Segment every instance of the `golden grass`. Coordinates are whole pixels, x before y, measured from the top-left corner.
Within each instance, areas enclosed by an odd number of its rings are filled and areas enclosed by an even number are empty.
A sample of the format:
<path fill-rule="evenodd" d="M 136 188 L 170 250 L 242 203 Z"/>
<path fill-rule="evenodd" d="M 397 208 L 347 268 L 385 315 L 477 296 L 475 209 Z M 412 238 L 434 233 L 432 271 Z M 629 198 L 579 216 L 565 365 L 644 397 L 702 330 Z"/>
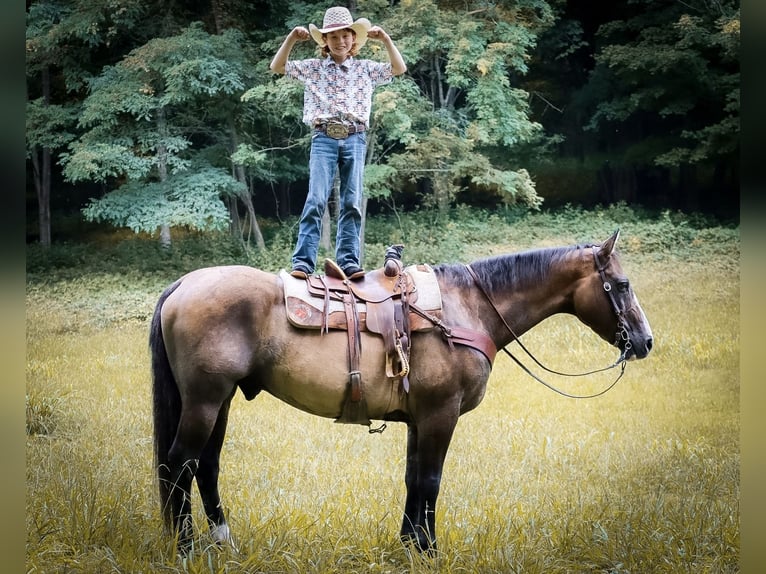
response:
<path fill-rule="evenodd" d="M 72 285 L 29 290 L 27 298 L 27 572 L 335 572 L 339 573 L 474 572 L 559 573 L 738 572 L 739 551 L 739 307 L 739 280 L 736 262 L 630 261 L 624 262 L 656 335 L 655 349 L 647 360 L 630 364 L 616 388 L 598 399 L 578 401 L 558 396 L 526 376 L 500 353 L 482 405 L 461 419 L 447 459 L 437 515 L 440 553 L 432 559 L 411 553 L 397 541 L 403 505 L 405 426 L 391 424 L 382 435 L 369 436 L 362 427 L 343 426 L 302 413 L 265 395 L 248 404 L 240 395 L 235 399 L 222 458 L 221 488 L 237 548 L 213 548 L 203 526 L 194 555 L 181 558 L 163 535 L 156 499 L 151 457 L 150 390 L 145 312 L 131 317 L 104 304 L 102 319 L 88 314 L 101 311 L 85 300 L 94 293 Z M 525 344 L 555 369 L 573 371 L 607 365 L 616 353 L 570 317 L 554 317 L 525 336 Z M 599 390 L 611 380 L 612 373 L 577 380 L 546 377 L 568 391 L 585 393 Z M 129 303 L 150 308 L 157 294 L 147 291 L 142 298 L 132 292 Z M 197 496 L 194 520 L 205 523 Z"/>

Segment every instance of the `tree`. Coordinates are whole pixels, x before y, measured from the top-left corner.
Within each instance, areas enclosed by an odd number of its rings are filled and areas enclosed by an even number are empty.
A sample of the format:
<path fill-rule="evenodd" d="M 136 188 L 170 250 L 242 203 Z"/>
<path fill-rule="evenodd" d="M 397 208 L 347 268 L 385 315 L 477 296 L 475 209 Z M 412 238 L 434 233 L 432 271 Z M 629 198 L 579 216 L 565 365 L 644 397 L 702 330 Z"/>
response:
<path fill-rule="evenodd" d="M 43 246 L 48 247 L 51 241 L 51 218 L 50 207 L 52 156 L 73 139 L 78 105 L 77 99 L 67 96 L 80 90 L 88 74 L 94 51 L 116 40 L 134 25 L 141 10 L 140 2 L 129 0 L 114 1 L 105 6 L 102 2 L 87 0 L 73 1 L 51 0 L 32 4 L 28 9 L 26 27 L 26 62 L 28 102 L 27 111 L 26 149 L 33 168 L 33 178 L 38 204 L 39 241 Z"/>
<path fill-rule="evenodd" d="M 376 120 L 380 128 L 379 152 L 370 159 L 374 163 L 385 162 L 396 169 L 375 171 L 372 184 L 380 191 L 383 179 L 398 187 L 407 181 L 424 182 L 431 191 L 430 201 L 442 211 L 450 205 L 461 188 L 472 186 L 491 191 L 503 202 L 538 207 L 542 201 L 527 170 L 514 163 L 513 154 L 524 145 L 542 145 L 544 138 L 541 124 L 529 120 L 528 93 L 511 85 L 512 76 L 527 73 L 526 60 L 538 34 L 554 21 L 547 2 L 437 2 L 430 0 L 416 2 L 404 0 L 385 20 L 384 26 L 391 30 L 408 64 L 410 79 L 376 94 Z M 501 154 L 506 160 L 497 162 Z"/>
<path fill-rule="evenodd" d="M 460 190 L 470 186 L 487 190 L 501 201 L 538 207 L 542 201 L 527 170 L 514 164 L 513 152 L 525 145 L 541 145 L 544 139 L 540 125 L 528 119 L 527 93 L 511 86 L 510 68 L 520 75 L 526 72 L 525 58 L 537 34 L 554 20 L 546 2 L 531 0 L 515 3 L 404 1 L 394 8 L 380 0 L 360 0 L 349 8 L 381 25 L 391 34 L 408 63 L 409 74 L 375 90 L 368 143 L 363 210 L 363 231 L 368 198 L 388 200 L 411 181 L 431 190 L 425 200 L 445 211 Z M 281 157 L 284 149 L 305 148 L 309 142 L 296 136 L 306 131 L 299 123 L 302 91 L 299 86 L 284 77 L 254 85 L 242 97 L 269 128 L 269 138 L 279 127 L 284 139 L 268 148 Z M 296 1 L 286 14 L 286 29 L 300 23 L 321 20 L 324 8 Z M 360 56 L 375 59 L 385 57 L 385 51 L 376 42 L 368 42 Z M 298 45 L 292 58 L 313 57 L 314 47 Z M 279 34 L 270 42 L 269 59 L 285 35 Z M 267 146 L 263 138 L 256 150 L 261 151 Z"/>
<path fill-rule="evenodd" d="M 234 56 L 241 52 L 242 35 L 231 29 L 215 37 L 205 32 L 200 24 L 193 24 L 177 35 L 154 39 L 133 50 L 117 64 L 105 67 L 102 73 L 91 81 L 79 123 L 86 132 L 62 156 L 65 177 L 72 182 L 85 180 L 100 181 L 116 187 L 102 198 L 94 199 L 84 212 L 87 218 L 129 227 L 136 231 L 155 232 L 159 227 L 161 244 L 170 245 L 170 226 L 182 225 L 198 229 L 222 229 L 228 225 L 229 215 L 221 196 L 244 194 L 243 185 L 222 168 L 210 162 L 205 110 L 221 108 L 220 98 L 231 98 L 243 89 L 243 62 Z"/>
<path fill-rule="evenodd" d="M 366 16 L 389 31 L 407 60 L 410 73 L 375 91 L 365 179 L 365 197 L 380 204 L 417 203 L 445 208 L 455 201 L 517 203 L 533 207 L 552 194 L 552 186 L 573 188 L 572 174 L 583 180 L 572 201 L 609 189 L 601 201 L 625 200 L 688 209 L 708 209 L 725 200 L 736 210 L 739 138 L 739 3 L 735 0 L 708 1 L 640 0 L 584 4 L 568 0 L 400 0 L 358 0 L 346 3 L 356 16 Z M 329 1 L 213 0 L 209 3 L 187 3 L 176 0 L 33 0 L 27 9 L 27 150 L 30 192 L 37 194 L 40 243 L 50 244 L 50 200 L 80 191 L 74 186 L 54 186 L 60 169 L 68 182 L 101 182 L 109 194 L 125 194 L 126 201 L 109 203 L 118 196 L 94 198 L 85 213 L 121 226 L 129 220 L 118 204 L 140 213 L 129 222 L 137 230 L 157 224 L 148 213 L 165 213 L 169 223 L 230 229 L 245 241 L 263 242 L 255 214 L 272 210 L 280 219 L 296 213 L 307 173 L 308 130 L 300 123 L 301 89 L 268 73 L 268 63 L 287 32 L 293 25 L 320 22 Z M 570 172 L 546 178 L 542 159 L 553 152 L 556 160 L 574 158 Z M 362 57 L 384 58 L 379 43 L 367 42 Z M 314 45 L 296 46 L 296 58 L 315 54 Z"/>
<path fill-rule="evenodd" d="M 31 160 L 33 169 L 33 180 L 38 202 L 38 223 L 40 244 L 44 247 L 51 246 L 51 214 L 50 205 L 51 183 L 51 162 L 53 153 L 67 145 L 75 136 L 71 131 L 76 121 L 76 110 L 71 106 L 54 105 L 50 103 L 49 72 L 43 71 L 44 96 L 27 103 L 26 116 L 26 141 L 27 157 Z"/>
<path fill-rule="evenodd" d="M 247 245 L 252 235 L 259 250 L 265 248 L 265 242 L 258 221 L 253 200 L 253 174 L 270 181 L 274 178 L 266 166 L 264 154 L 256 150 L 248 143 L 243 143 L 243 123 L 250 119 L 236 100 L 226 97 L 221 99 L 221 105 L 215 107 L 214 113 L 225 128 L 219 138 L 231 161 L 232 175 L 241 185 L 242 193 L 228 198 L 231 233 Z M 219 35 L 232 28 L 236 29 L 236 25 L 251 10 L 263 17 L 263 12 L 270 7 L 270 2 L 247 2 L 240 0 L 212 0 L 212 10 L 215 33 Z M 257 76 L 246 72 L 254 67 L 248 64 L 256 58 L 249 54 L 243 57 L 246 62 L 242 67 L 244 84 L 249 86 Z M 239 216 L 238 201 L 242 202 L 246 211 L 246 218 L 244 223 Z M 243 55 L 239 53 L 231 53 L 226 58 L 235 61 L 242 59 Z M 239 49 L 245 47 L 245 43 L 238 43 L 232 48 Z M 251 176 L 248 180 L 247 170 L 251 170 Z"/>
<path fill-rule="evenodd" d="M 268 67 L 269 60 L 263 59 L 254 65 L 255 74 L 250 88 L 241 95 L 241 108 L 243 141 L 238 144 L 232 157 L 233 162 L 246 171 L 252 195 L 258 194 L 257 189 L 275 185 L 285 189 L 293 182 L 307 176 L 306 162 L 295 155 L 297 150 L 304 152 L 308 147 L 309 140 L 301 123 L 301 91 L 295 83 L 287 81 L 274 81 Z M 275 195 L 277 214 L 289 214 L 289 202 L 284 200 L 285 205 L 279 205 L 280 199 Z"/>
<path fill-rule="evenodd" d="M 615 126 L 630 138 L 608 138 L 612 146 L 620 147 L 627 162 L 647 169 L 678 170 L 678 195 L 699 198 L 695 178 L 695 166 L 712 166 L 716 173 L 711 202 L 722 192 L 724 173 L 736 174 L 739 146 L 739 72 L 740 18 L 739 1 L 723 0 L 715 2 L 678 2 L 667 0 L 640 0 L 633 16 L 604 24 L 597 34 L 603 45 L 596 55 L 596 65 L 589 83 L 593 113 L 587 128 L 604 134 L 613 133 Z M 699 209 L 693 200 L 689 207 Z"/>

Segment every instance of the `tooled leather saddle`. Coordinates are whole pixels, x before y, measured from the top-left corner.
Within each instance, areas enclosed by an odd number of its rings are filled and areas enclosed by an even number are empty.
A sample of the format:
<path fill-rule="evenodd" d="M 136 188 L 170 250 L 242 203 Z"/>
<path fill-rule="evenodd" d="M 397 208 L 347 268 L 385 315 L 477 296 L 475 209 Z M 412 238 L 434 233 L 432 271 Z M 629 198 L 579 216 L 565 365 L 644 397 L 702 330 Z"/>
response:
<path fill-rule="evenodd" d="M 360 281 L 348 280 L 334 261 L 326 260 L 324 275 L 311 275 L 306 279 L 294 278 L 282 269 L 280 276 L 283 283 L 288 321 L 297 328 L 316 329 L 320 331 L 345 330 L 348 336 L 348 355 L 349 377 L 348 390 L 342 413 L 335 422 L 371 425 L 364 399 L 359 361 L 361 353 L 361 331 L 367 331 L 383 337 L 386 356 L 386 377 L 400 380 L 403 392 L 409 392 L 409 361 L 411 332 L 431 330 L 441 315 L 441 295 L 433 270 L 427 265 L 414 265 L 404 268 L 399 260 L 387 260 L 385 267 L 368 272 Z M 416 301 L 419 314 L 410 309 Z"/>
<path fill-rule="evenodd" d="M 404 267 L 401 261 L 402 245 L 393 245 L 387 249 L 384 267 L 365 274 L 361 280 L 349 280 L 336 263 L 328 259 L 325 263 L 325 275 L 311 275 L 304 279 L 293 277 L 282 269 L 280 276 L 283 286 L 288 321 L 297 328 L 314 329 L 324 333 L 331 329 L 347 331 L 348 341 L 347 351 L 349 372 L 348 390 L 341 415 L 335 422 L 371 425 L 364 397 L 359 363 L 361 352 L 361 331 L 367 331 L 383 337 L 386 356 L 386 376 L 399 381 L 403 392 L 409 393 L 410 349 L 410 336 L 413 331 L 428 331 L 437 328 L 450 348 L 455 344 L 471 347 L 484 355 L 491 365 L 497 352 L 495 344 L 486 333 L 471 328 L 445 325 L 442 321 L 442 302 L 440 288 L 435 274 L 430 266 L 423 264 Z"/>

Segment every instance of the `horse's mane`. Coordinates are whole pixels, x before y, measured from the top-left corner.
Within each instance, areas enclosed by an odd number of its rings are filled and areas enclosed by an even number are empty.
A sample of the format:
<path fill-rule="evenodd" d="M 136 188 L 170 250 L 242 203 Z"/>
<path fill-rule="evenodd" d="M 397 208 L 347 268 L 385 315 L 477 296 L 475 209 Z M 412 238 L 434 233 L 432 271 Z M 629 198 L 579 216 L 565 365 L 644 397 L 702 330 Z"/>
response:
<path fill-rule="evenodd" d="M 484 288 L 491 292 L 498 292 L 511 288 L 525 288 L 531 285 L 538 284 L 546 278 L 552 266 L 576 251 L 592 247 L 592 244 L 550 248 L 543 248 L 489 257 L 472 262 L 470 266 L 479 278 Z M 435 273 L 449 283 L 459 287 L 471 287 L 474 281 L 464 264 L 442 264 L 434 267 Z"/>

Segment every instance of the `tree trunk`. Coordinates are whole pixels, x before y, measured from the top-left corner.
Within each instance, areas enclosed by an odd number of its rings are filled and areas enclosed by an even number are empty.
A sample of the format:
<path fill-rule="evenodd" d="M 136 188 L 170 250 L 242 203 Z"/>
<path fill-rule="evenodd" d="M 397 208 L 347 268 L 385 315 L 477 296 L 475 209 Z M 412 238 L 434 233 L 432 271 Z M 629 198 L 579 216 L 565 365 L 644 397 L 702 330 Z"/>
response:
<path fill-rule="evenodd" d="M 38 147 L 32 151 L 32 161 L 34 173 L 34 181 L 38 203 L 38 218 L 39 242 L 45 249 L 51 246 L 51 222 L 50 199 L 51 177 L 51 148 L 39 148 L 40 157 L 38 157 Z M 48 67 L 44 67 L 41 73 L 43 100 L 46 107 L 50 102 L 50 76 Z"/>
<path fill-rule="evenodd" d="M 224 27 L 224 20 L 225 8 L 221 0 L 212 0 L 211 5 L 211 11 L 214 19 L 216 34 L 219 35 L 221 34 Z"/>
<path fill-rule="evenodd" d="M 360 242 L 359 264 L 363 268 L 366 254 L 365 244 L 366 226 L 366 219 L 368 204 L 368 197 L 366 193 L 363 193 L 361 213 Z M 365 166 L 372 164 L 375 158 L 377 139 L 375 130 L 371 130 L 368 132 L 365 162 Z"/>
<path fill-rule="evenodd" d="M 257 219 L 252 198 L 252 193 L 250 188 L 247 184 L 243 166 L 236 166 L 235 171 L 237 174 L 237 180 L 245 184 L 245 192 L 240 198 L 245 206 L 249 216 L 249 232 L 252 232 L 257 247 L 261 250 L 266 250 L 265 241 Z"/>
<path fill-rule="evenodd" d="M 162 183 L 166 182 L 168 178 L 167 165 L 167 150 L 164 143 L 160 143 L 157 147 L 157 165 L 159 178 Z M 165 110 L 161 106 L 157 111 L 157 129 L 160 137 L 160 141 L 163 142 L 167 134 L 167 127 L 165 119 Z M 162 248 L 171 248 L 171 241 L 170 226 L 168 222 L 160 226 L 160 243 Z"/>
<path fill-rule="evenodd" d="M 291 213 L 290 190 L 290 185 L 284 181 L 280 181 L 272 184 L 272 192 L 274 199 L 277 217 L 280 221 L 289 218 Z"/>
<path fill-rule="evenodd" d="M 39 238 L 40 244 L 47 248 L 51 246 L 51 216 L 50 203 L 51 181 L 51 150 L 48 148 L 43 148 L 42 153 L 42 180 L 40 189 L 38 193 Z"/>
<path fill-rule="evenodd" d="M 366 221 L 366 217 L 368 201 L 368 197 L 365 195 L 363 195 L 361 213 L 362 211 L 362 216 L 360 230 L 360 242 L 359 263 L 361 267 L 364 267 L 365 253 L 365 241 Z"/>
<path fill-rule="evenodd" d="M 453 183 L 451 182 L 449 173 L 438 173 L 433 176 L 433 191 L 439 215 L 445 215 L 448 213 L 455 187 Z"/>
<path fill-rule="evenodd" d="M 36 146 L 32 151 L 31 155 L 34 177 L 34 182 L 38 204 L 38 218 L 39 242 L 43 247 L 47 248 L 51 245 L 50 222 L 50 150 L 46 148 L 40 148 Z"/>
<path fill-rule="evenodd" d="M 701 207 L 699 203 L 697 172 L 697 167 L 693 164 L 684 163 L 679 166 L 678 195 L 681 200 L 680 209 L 688 211 L 699 211 Z"/>
<path fill-rule="evenodd" d="M 171 247 L 172 242 L 171 240 L 170 227 L 167 223 L 160 226 L 160 243 L 162 247 L 167 249 Z"/>
<path fill-rule="evenodd" d="M 244 204 L 249 216 L 249 226 L 259 250 L 265 250 L 265 243 L 256 215 L 252 198 L 252 189 L 248 183 L 245 171 L 244 166 L 240 165 L 233 165 L 234 178 L 243 185 L 245 190 L 239 198 Z M 228 120 L 229 128 L 229 134 L 232 152 L 238 148 L 240 140 L 233 118 L 230 116 Z M 238 225 L 236 230 L 241 240 L 244 230 Z M 236 205 L 234 209 L 236 212 Z"/>
<path fill-rule="evenodd" d="M 237 200 L 235 197 L 227 197 L 225 202 L 228 210 L 230 219 L 229 224 L 229 230 L 230 234 L 233 238 L 240 237 L 241 240 L 242 235 L 241 231 L 243 225 L 239 216 Z"/>

